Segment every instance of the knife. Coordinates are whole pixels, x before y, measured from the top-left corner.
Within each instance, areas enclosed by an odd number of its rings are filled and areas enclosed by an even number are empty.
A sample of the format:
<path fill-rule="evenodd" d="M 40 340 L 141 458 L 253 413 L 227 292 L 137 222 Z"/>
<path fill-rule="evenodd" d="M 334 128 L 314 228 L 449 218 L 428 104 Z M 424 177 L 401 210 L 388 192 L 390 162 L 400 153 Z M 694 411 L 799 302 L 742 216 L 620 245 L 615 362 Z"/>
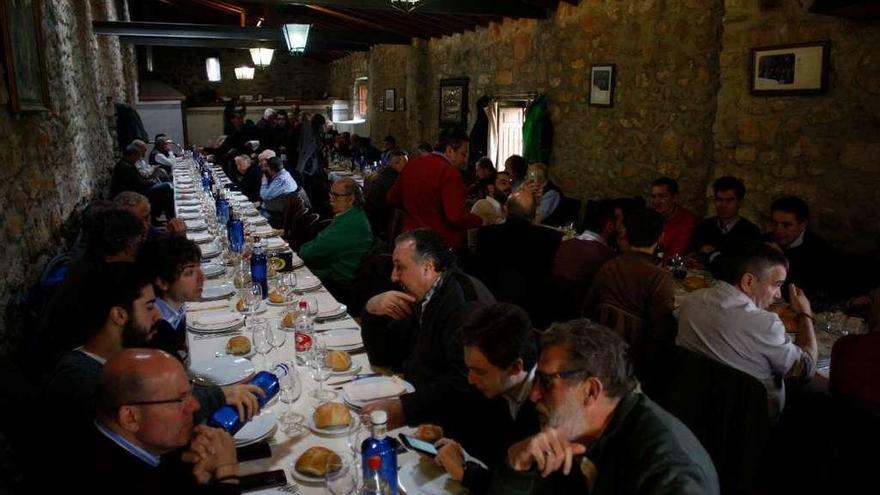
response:
<path fill-rule="evenodd" d="M 383 376 L 378 373 L 370 373 L 368 374 L 364 374 L 356 375 L 350 378 L 332 383 L 327 383 L 326 386 L 336 386 L 359 380 L 365 378 L 373 377 L 378 376 Z"/>

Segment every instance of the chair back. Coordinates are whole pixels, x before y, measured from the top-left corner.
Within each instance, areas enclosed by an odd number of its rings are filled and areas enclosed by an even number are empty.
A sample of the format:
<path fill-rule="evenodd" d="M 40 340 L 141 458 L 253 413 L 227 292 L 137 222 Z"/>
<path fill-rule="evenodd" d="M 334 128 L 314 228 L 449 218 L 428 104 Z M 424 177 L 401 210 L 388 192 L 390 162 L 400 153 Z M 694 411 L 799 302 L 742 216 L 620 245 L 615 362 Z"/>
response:
<path fill-rule="evenodd" d="M 751 493 L 755 479 L 762 464 L 762 455 L 768 440 L 770 428 L 766 387 L 752 376 L 697 353 L 681 348 L 676 348 L 675 371 L 667 394 L 661 405 L 678 418 L 693 432 L 710 455 L 718 473 L 722 494 Z"/>
<path fill-rule="evenodd" d="M 859 335 L 848 335 L 837 340 L 833 346 L 831 356 L 830 390 L 833 395 L 846 398 L 860 404 L 866 410 L 880 415 L 880 333 L 874 332 L 869 334 Z"/>
<path fill-rule="evenodd" d="M 375 249 L 376 253 L 365 257 L 357 271 L 351 285 L 349 311 L 353 316 L 360 316 L 367 301 L 370 297 L 394 288 L 394 284 L 391 281 L 391 273 L 393 268 L 392 255 L 383 252 L 379 249 Z"/>
<path fill-rule="evenodd" d="M 294 231 L 298 221 L 301 217 L 309 212 L 309 208 L 305 203 L 300 194 L 293 194 L 287 197 L 287 202 L 284 209 L 282 227 L 283 233 L 282 237 L 290 242 L 294 237 Z"/>
<path fill-rule="evenodd" d="M 312 235 L 315 223 L 319 221 L 320 217 L 317 213 L 310 212 L 300 217 L 294 229 L 293 236 L 293 240 L 289 241 L 293 250 L 297 250 L 304 244 L 314 238 Z"/>
<path fill-rule="evenodd" d="M 263 202 L 263 208 L 268 214 L 268 221 L 271 226 L 276 229 L 280 229 L 283 225 L 284 215 L 291 197 L 296 196 L 295 192 L 285 194 L 281 195 L 268 201 Z"/>

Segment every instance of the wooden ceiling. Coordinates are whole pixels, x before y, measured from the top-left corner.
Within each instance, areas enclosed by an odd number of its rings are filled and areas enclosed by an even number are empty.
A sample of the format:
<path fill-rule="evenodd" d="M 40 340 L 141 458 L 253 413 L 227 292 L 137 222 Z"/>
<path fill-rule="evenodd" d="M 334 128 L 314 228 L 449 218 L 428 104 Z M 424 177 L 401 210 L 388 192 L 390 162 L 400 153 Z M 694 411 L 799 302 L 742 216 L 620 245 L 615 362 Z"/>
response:
<path fill-rule="evenodd" d="M 409 44 L 412 38 L 429 39 L 473 30 L 505 18 L 545 18 L 560 1 L 575 4 L 580 0 L 425 0 L 412 12 L 408 13 L 391 7 L 391 0 L 144 0 L 130 3 L 132 23 L 96 23 L 96 32 L 129 37 L 128 42 L 147 45 L 202 46 L 252 46 L 256 43 L 265 44 L 267 36 L 257 36 L 253 43 L 247 43 L 248 35 L 259 22 L 263 28 L 276 28 L 286 23 L 312 24 L 307 55 L 326 60 L 336 59 L 355 51 L 364 51 L 379 43 Z M 191 32 L 195 24 L 210 25 L 211 37 L 194 38 Z M 188 24 L 190 34 L 181 36 L 173 24 Z M 221 30 L 226 30 L 227 36 L 223 36 Z M 284 43 L 279 37 L 276 42 Z"/>

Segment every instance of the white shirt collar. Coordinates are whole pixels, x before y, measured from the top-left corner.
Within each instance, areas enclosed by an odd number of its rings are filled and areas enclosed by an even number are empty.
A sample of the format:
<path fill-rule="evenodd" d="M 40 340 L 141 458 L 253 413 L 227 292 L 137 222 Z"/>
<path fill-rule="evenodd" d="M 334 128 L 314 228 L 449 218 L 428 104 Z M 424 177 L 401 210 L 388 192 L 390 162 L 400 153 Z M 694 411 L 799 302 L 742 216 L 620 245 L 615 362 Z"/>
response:
<path fill-rule="evenodd" d="M 512 397 L 507 393 L 503 394 L 504 399 L 507 401 L 511 418 L 515 419 L 523 404 L 528 400 L 534 381 L 536 369 L 536 364 L 529 372 L 525 380 L 519 385 L 519 389 L 514 397 Z"/>
<path fill-rule="evenodd" d="M 786 249 L 796 248 L 797 247 L 801 246 L 804 242 L 804 236 L 806 232 L 806 230 L 804 230 Z"/>
<path fill-rule="evenodd" d="M 589 230 L 586 230 L 576 238 L 580 240 L 591 241 L 595 241 L 607 246 L 607 241 L 603 237 L 598 234 L 594 232 Z"/>

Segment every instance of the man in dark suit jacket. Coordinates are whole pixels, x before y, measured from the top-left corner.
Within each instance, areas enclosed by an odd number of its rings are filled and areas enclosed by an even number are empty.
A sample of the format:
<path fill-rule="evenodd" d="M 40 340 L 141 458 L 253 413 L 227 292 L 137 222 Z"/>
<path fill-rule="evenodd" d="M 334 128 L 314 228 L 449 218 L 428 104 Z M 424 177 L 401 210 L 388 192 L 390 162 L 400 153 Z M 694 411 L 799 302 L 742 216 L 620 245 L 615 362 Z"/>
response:
<path fill-rule="evenodd" d="M 694 230 L 689 251 L 697 253 L 708 263 L 715 253 L 740 248 L 744 245 L 754 241 L 760 241 L 761 237 L 760 229 L 754 224 L 738 214 L 747 191 L 741 179 L 731 176 L 719 177 L 713 184 L 714 196 L 714 204 L 716 211 L 716 216 L 708 218 L 699 223 Z"/>
<path fill-rule="evenodd" d="M 173 494 L 240 494 L 238 483 L 238 465 L 234 441 L 228 433 L 220 429 L 193 425 L 193 413 L 200 408 L 193 396 L 188 375 L 177 359 L 159 350 L 129 349 L 119 353 L 107 361 L 102 371 L 98 389 L 93 451 L 89 457 L 89 468 L 79 476 L 67 481 L 74 483 L 80 479 L 83 490 L 103 495 L 113 493 L 150 494 L 166 493 Z"/>
<path fill-rule="evenodd" d="M 550 286 L 551 271 L 555 254 L 562 238 L 561 232 L 547 227 L 533 224 L 536 212 L 536 200 L 530 192 L 522 190 L 514 193 L 508 198 L 506 223 L 482 227 L 477 233 L 474 271 L 500 301 L 514 303 L 526 309 L 539 329 L 549 323 L 551 316 L 541 311 L 546 301 L 542 296 Z"/>
<path fill-rule="evenodd" d="M 175 217 L 173 203 L 173 189 L 170 183 L 161 183 L 155 184 L 149 179 L 144 178 L 138 170 L 136 164 L 142 154 L 139 147 L 133 144 L 126 147 L 123 156 L 115 166 L 111 175 L 110 192 L 111 199 L 123 191 L 131 191 L 139 193 L 149 198 L 153 219 L 164 211 L 168 219 Z"/>
<path fill-rule="evenodd" d="M 452 427 L 447 414 L 456 397 L 468 396 L 473 393 L 468 386 L 459 329 L 463 321 L 474 311 L 496 300 L 482 283 L 456 268 L 454 254 L 437 233 L 426 229 L 417 229 L 398 236 L 393 256 L 394 268 L 391 280 L 402 285 L 403 291 L 388 291 L 368 299 L 365 309 L 362 331 L 365 346 L 371 363 L 402 371 L 415 388 L 415 392 L 394 400 L 378 401 L 365 406 L 363 413 L 378 409 L 387 411 L 389 430 L 402 425 L 430 422 Z"/>

